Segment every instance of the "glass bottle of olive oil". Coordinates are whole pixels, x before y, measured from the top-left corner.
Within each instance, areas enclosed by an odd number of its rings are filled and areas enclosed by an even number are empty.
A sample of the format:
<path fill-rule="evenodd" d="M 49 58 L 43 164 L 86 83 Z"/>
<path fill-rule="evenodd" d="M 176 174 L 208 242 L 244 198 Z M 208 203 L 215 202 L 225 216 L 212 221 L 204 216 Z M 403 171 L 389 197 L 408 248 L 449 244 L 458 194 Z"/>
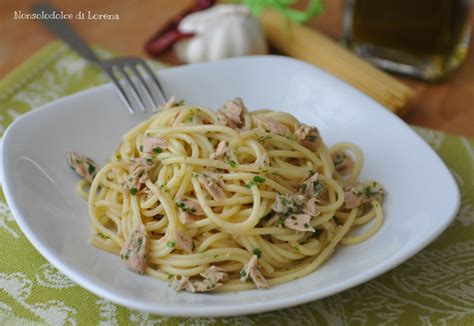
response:
<path fill-rule="evenodd" d="M 468 49 L 470 34 L 469 16 L 471 1 L 467 0 L 345 0 L 345 10 L 343 23 L 344 39 L 347 46 L 363 57 L 385 69 L 427 80 L 433 81 L 442 79 L 459 66 L 465 58 Z"/>

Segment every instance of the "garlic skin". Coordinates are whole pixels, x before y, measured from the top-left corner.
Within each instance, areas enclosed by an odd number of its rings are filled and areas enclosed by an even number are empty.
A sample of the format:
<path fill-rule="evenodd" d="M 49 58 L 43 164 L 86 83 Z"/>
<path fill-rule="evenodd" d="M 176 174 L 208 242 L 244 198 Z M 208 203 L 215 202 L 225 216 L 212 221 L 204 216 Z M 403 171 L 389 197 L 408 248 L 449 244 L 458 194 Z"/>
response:
<path fill-rule="evenodd" d="M 247 7 L 243 5 L 223 4 L 219 4 L 208 9 L 188 15 L 180 23 L 178 27 L 179 31 L 185 33 L 191 33 L 195 34 L 192 38 L 179 41 L 174 46 L 174 51 L 181 60 L 187 63 L 195 63 L 239 56 L 262 54 L 267 53 L 268 49 L 264 33 L 259 21 L 251 14 Z"/>

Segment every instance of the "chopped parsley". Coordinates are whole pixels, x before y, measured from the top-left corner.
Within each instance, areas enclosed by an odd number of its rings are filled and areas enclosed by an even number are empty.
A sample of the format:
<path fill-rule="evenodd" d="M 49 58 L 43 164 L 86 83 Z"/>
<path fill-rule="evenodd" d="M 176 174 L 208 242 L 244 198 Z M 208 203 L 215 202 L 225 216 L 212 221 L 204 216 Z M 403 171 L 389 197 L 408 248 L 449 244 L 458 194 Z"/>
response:
<path fill-rule="evenodd" d="M 305 192 L 307 188 L 307 184 L 306 183 L 302 183 L 304 184 L 301 184 L 300 189 L 301 192 Z"/>
<path fill-rule="evenodd" d="M 139 150 L 141 152 L 143 152 L 143 145 L 140 145 Z"/>
<path fill-rule="evenodd" d="M 288 216 L 287 215 L 283 215 L 281 216 L 280 216 L 278 220 L 276 222 L 275 226 L 281 226 L 284 222 Z"/>
<path fill-rule="evenodd" d="M 370 198 L 375 196 L 380 195 L 380 191 L 372 189 L 376 187 L 376 183 L 374 181 L 373 186 L 369 185 L 363 188 L 363 194 L 368 198 Z"/>
<path fill-rule="evenodd" d="M 243 278 L 246 278 L 247 276 L 247 274 L 245 270 L 243 268 L 240 272 L 240 276 Z"/>
<path fill-rule="evenodd" d="M 230 167 L 235 168 L 237 164 L 236 163 L 236 162 L 232 160 L 229 160 L 226 162 Z"/>
<path fill-rule="evenodd" d="M 174 276 L 173 274 L 168 274 L 168 275 L 167 279 L 170 280 L 172 280 Z"/>
<path fill-rule="evenodd" d="M 184 212 L 189 212 L 193 214 L 197 212 L 198 211 L 194 208 L 191 208 L 187 206 L 186 205 L 184 202 L 180 201 L 176 201 L 176 206 L 182 210 Z"/>
<path fill-rule="evenodd" d="M 254 176 L 252 180 L 251 181 L 247 183 L 246 187 L 250 189 L 254 184 L 255 186 L 255 183 L 262 183 L 266 181 L 267 180 L 263 177 L 259 176 Z"/>
<path fill-rule="evenodd" d="M 131 188 L 130 189 L 130 194 L 135 195 L 137 194 L 138 190 L 137 188 L 133 187 Z"/>
<path fill-rule="evenodd" d="M 193 121 L 193 119 L 194 115 L 192 115 L 186 120 L 190 123 L 194 122 Z"/>
<path fill-rule="evenodd" d="M 122 258 L 120 259 L 128 260 L 130 256 L 131 251 L 129 248 L 126 253 L 120 256 Z"/>
<path fill-rule="evenodd" d="M 253 248 L 252 253 L 258 257 L 259 258 L 261 258 L 262 253 L 260 249 L 258 248 Z"/>
<path fill-rule="evenodd" d="M 88 172 L 90 176 L 91 174 L 91 177 L 94 173 L 96 169 L 95 166 L 88 162 L 87 165 L 88 163 Z"/>
<path fill-rule="evenodd" d="M 176 246 L 176 242 L 173 240 L 171 240 L 167 242 L 167 246 L 170 248 L 174 248 Z"/>
<path fill-rule="evenodd" d="M 136 240 L 137 243 L 137 247 L 136 252 L 138 253 L 142 245 L 143 241 L 144 240 L 140 238 Z"/>
<path fill-rule="evenodd" d="M 293 249 L 298 252 L 300 252 L 300 250 L 299 246 L 295 245 L 294 247 L 293 245 Z"/>
<path fill-rule="evenodd" d="M 158 154 L 162 153 L 162 149 L 159 147 L 157 147 L 153 149 L 153 152 L 157 154 Z"/>
<path fill-rule="evenodd" d="M 322 182 L 321 182 L 317 180 L 313 182 L 312 181 L 314 193 L 317 194 L 320 192 L 323 186 Z"/>

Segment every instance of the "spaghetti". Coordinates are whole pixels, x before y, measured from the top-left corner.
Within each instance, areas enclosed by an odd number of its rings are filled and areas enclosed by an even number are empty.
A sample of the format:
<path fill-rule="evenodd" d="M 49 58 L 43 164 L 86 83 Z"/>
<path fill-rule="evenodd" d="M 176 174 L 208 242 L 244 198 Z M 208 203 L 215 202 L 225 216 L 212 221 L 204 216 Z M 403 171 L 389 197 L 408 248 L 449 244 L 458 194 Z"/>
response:
<path fill-rule="evenodd" d="M 378 230 L 383 220 L 381 205 L 383 190 L 376 181 L 356 182 L 362 166 L 362 153 L 354 144 L 342 143 L 328 149 L 323 142 L 317 129 L 303 124 L 287 113 L 264 110 L 248 112 L 240 98 L 226 102 L 219 112 L 170 102 L 156 114 L 125 134 L 122 143 L 109 162 L 99 170 L 91 160 L 71 153 L 68 159 L 73 169 L 85 178 L 78 183 L 78 191 L 87 201 L 92 224 L 91 245 L 118 255 L 131 270 L 171 282 L 176 289 L 192 292 L 245 290 L 256 287 L 263 288 L 300 278 L 312 272 L 330 257 L 338 245 L 351 245 L 364 241 Z M 366 232 L 352 237 L 347 234 L 354 228 L 369 222 L 373 222 Z"/>

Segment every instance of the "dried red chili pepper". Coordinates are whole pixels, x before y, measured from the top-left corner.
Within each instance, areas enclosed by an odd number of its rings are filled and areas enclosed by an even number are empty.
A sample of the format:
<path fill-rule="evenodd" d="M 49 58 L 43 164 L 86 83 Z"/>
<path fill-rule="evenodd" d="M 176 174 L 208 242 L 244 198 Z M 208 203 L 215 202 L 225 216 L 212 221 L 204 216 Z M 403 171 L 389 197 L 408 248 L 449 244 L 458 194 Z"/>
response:
<path fill-rule="evenodd" d="M 172 47 L 174 43 L 181 39 L 186 38 L 193 36 L 193 34 L 183 33 L 178 30 L 178 26 L 182 19 L 188 15 L 195 12 L 201 11 L 207 9 L 215 4 L 217 0 L 196 0 L 194 5 L 184 10 L 179 14 L 158 30 L 152 38 L 146 43 L 145 48 L 147 52 L 151 55 L 161 55 Z"/>

